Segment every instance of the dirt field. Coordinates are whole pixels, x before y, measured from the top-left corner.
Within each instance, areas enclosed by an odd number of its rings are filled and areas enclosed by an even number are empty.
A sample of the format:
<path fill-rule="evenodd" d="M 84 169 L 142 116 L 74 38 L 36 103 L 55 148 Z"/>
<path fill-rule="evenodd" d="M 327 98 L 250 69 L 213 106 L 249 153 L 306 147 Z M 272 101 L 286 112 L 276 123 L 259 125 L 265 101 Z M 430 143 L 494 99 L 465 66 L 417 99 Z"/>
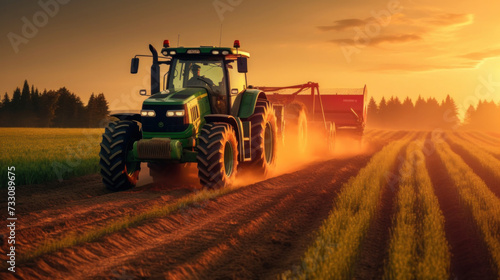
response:
<path fill-rule="evenodd" d="M 299 265 L 302 256 L 315 237 L 315 233 L 334 207 L 334 202 L 342 186 L 369 162 L 370 158 L 386 144 L 406 136 L 406 132 L 375 132 L 362 152 L 341 154 L 326 160 L 313 160 L 291 166 L 281 165 L 273 177 L 259 182 L 245 177 L 239 179 L 238 186 L 226 194 L 201 202 L 185 206 L 162 217 L 149 219 L 137 225 L 108 234 L 98 239 L 18 262 L 15 275 L 2 269 L 0 279 L 246 279 L 275 279 L 278 275 Z M 105 190 L 98 175 L 89 175 L 62 182 L 18 187 L 16 194 L 18 225 L 16 229 L 17 251 L 18 256 L 32 252 L 46 242 L 84 233 L 106 225 L 121 218 L 147 211 L 153 207 L 169 204 L 200 191 L 195 166 L 190 166 L 182 177 L 166 187 L 154 186 L 146 174 L 141 174 L 140 186 L 128 191 L 112 193 Z M 498 279 L 487 248 L 470 215 L 463 208 L 438 156 L 433 152 L 426 159 L 433 185 L 446 221 L 445 228 L 452 255 L 450 276 L 454 279 Z M 357 279 L 376 279 L 382 276 L 394 210 L 395 191 L 385 187 L 377 212 L 362 247 L 355 274 Z M 481 172 L 477 162 L 465 156 L 465 160 L 497 195 L 498 185 L 488 172 Z M 2 262 L 5 263 L 7 229 L 0 228 Z M 464 154 L 457 147 L 451 146 L 460 155 Z M 5 209 L 7 202 L 2 200 L 0 206 Z"/>

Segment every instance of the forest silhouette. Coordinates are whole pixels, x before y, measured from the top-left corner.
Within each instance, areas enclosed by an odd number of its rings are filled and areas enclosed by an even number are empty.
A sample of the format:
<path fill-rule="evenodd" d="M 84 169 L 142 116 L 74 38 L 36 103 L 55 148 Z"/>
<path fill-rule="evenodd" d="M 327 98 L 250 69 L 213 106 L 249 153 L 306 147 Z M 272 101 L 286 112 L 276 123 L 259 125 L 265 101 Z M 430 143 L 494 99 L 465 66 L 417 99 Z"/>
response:
<path fill-rule="evenodd" d="M 7 127 L 102 127 L 103 121 L 107 119 L 109 114 L 108 103 L 103 93 L 96 94 L 92 93 L 86 106 L 82 102 L 81 98 L 64 87 L 57 90 L 45 90 L 41 92 L 25 80 L 23 86 L 14 90 L 11 97 L 6 92 L 0 103 L 0 126 Z M 434 97 L 425 99 L 420 96 L 414 103 L 408 96 L 402 101 L 397 97 L 392 96 L 387 100 L 384 96 L 378 104 L 373 97 L 369 100 L 367 123 L 367 128 L 418 130 L 445 129 L 463 129 L 500 132 L 500 126 L 497 122 L 500 118 L 500 104 L 496 104 L 492 101 L 479 101 L 477 106 L 470 105 L 462 122 L 458 116 L 458 111 L 455 101 L 449 95 L 439 103 Z"/>
<path fill-rule="evenodd" d="M 435 129 L 463 129 L 500 132 L 500 127 L 497 122 L 500 118 L 500 106 L 491 101 L 479 101 L 476 107 L 471 105 L 467 110 L 463 121 L 460 120 L 457 106 L 454 100 L 448 95 L 445 99 L 439 102 L 433 97 L 425 99 L 420 96 L 414 103 L 408 96 L 402 101 L 397 97 L 391 97 L 387 100 L 384 96 L 378 104 L 377 104 L 373 97 L 369 100 L 368 109 L 367 125 L 369 128 L 390 129 L 430 130 Z"/>
<path fill-rule="evenodd" d="M 88 101 L 87 105 L 84 105 L 81 98 L 64 87 L 57 90 L 44 90 L 41 94 L 38 89 L 29 85 L 27 80 L 21 88 L 16 88 L 13 92 L 11 99 L 6 92 L 0 104 L 0 126 L 5 127 L 98 127 L 102 126 L 102 120 L 107 118 L 109 112 L 108 103 L 103 93 L 96 94 L 92 93 Z"/>

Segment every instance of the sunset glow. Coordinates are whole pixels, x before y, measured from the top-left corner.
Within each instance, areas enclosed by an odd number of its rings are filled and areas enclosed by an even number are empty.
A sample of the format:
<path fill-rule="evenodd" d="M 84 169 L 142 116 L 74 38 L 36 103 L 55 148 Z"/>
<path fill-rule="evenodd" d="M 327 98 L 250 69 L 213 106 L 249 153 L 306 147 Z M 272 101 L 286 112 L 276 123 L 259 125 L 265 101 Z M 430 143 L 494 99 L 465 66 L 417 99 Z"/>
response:
<path fill-rule="evenodd" d="M 173 46 L 218 45 L 222 28 L 222 45 L 230 46 L 234 39 L 239 39 L 243 49 L 251 53 L 249 83 L 255 85 L 290 85 L 311 81 L 318 82 L 322 88 L 361 87 L 366 83 L 370 95 L 379 101 L 382 96 L 410 97 L 415 100 L 419 95 L 443 100 L 448 94 L 455 99 L 461 112 L 480 99 L 500 101 L 500 27 L 498 20 L 499 2 L 433 1 L 322 1 L 234 1 L 230 2 L 222 1 L 153 1 L 145 3 L 126 2 L 74 1 L 58 5 L 57 10 L 44 21 L 39 12 L 45 10 L 35 2 L 28 4 L 4 0 L 4 14 L 0 20 L 3 37 L 1 41 L 3 68 L 0 79 L 1 91 L 10 93 L 26 79 L 39 88 L 55 89 L 65 86 L 86 101 L 91 93 L 104 92 L 110 101 L 110 109 L 138 109 L 143 98 L 138 95 L 139 89 L 148 88 L 148 72 L 150 61 L 142 59 L 139 74 L 135 76 L 129 74 L 130 58 L 137 54 L 148 54 L 147 43 L 160 48 L 164 39 L 169 39 Z M 37 31 L 25 27 L 27 20 Z M 22 42 L 12 33 L 22 37 Z"/>

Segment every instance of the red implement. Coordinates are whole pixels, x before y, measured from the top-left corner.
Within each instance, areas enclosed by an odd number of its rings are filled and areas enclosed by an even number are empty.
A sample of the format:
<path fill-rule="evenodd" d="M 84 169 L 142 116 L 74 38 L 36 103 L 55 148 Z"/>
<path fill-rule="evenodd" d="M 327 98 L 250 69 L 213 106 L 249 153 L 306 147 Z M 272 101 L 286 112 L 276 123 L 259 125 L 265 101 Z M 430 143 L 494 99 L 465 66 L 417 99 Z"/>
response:
<path fill-rule="evenodd" d="M 309 82 L 305 84 L 282 87 L 256 87 L 266 93 L 268 99 L 273 103 L 279 103 L 287 105 L 293 102 L 299 102 L 304 104 L 308 111 L 308 119 L 313 121 L 334 122 L 337 132 L 343 130 L 349 130 L 357 135 L 362 136 L 366 122 L 367 112 L 367 91 L 366 84 L 363 88 L 349 89 L 351 88 L 334 89 L 328 90 L 328 93 L 320 94 L 318 83 Z M 310 93 L 306 92 L 310 89 Z"/>

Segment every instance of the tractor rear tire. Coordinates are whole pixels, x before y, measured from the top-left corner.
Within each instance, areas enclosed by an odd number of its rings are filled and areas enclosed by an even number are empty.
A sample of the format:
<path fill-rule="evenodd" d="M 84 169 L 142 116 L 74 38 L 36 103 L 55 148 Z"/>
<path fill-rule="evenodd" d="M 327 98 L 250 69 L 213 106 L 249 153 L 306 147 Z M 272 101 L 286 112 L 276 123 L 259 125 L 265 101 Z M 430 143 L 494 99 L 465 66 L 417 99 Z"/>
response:
<path fill-rule="evenodd" d="M 109 123 L 105 129 L 101 143 L 100 158 L 100 171 L 103 183 L 109 191 L 122 191 L 134 187 L 137 182 L 140 170 L 140 162 L 127 162 L 127 158 L 128 152 L 133 148 L 133 143 L 141 138 L 141 132 L 138 123 L 133 121 L 115 121 Z"/>
<path fill-rule="evenodd" d="M 278 138 L 277 131 L 277 119 L 273 108 L 269 102 L 265 100 L 258 100 L 253 114 L 246 120 L 251 122 L 251 153 L 252 159 L 249 164 L 245 164 L 252 173 L 264 177 L 272 171 L 276 165 L 276 159 Z"/>
<path fill-rule="evenodd" d="M 235 131 L 229 124 L 223 123 L 207 123 L 201 129 L 199 138 L 197 159 L 198 167 L 198 174 L 201 184 L 208 189 L 217 189 L 230 186 L 234 183 L 237 171 L 238 159 L 238 144 Z"/>
<path fill-rule="evenodd" d="M 298 154 L 304 155 L 307 149 L 308 131 L 308 127 L 306 110 L 305 105 L 296 102 L 290 104 L 285 107 L 285 145 L 297 150 Z"/>

